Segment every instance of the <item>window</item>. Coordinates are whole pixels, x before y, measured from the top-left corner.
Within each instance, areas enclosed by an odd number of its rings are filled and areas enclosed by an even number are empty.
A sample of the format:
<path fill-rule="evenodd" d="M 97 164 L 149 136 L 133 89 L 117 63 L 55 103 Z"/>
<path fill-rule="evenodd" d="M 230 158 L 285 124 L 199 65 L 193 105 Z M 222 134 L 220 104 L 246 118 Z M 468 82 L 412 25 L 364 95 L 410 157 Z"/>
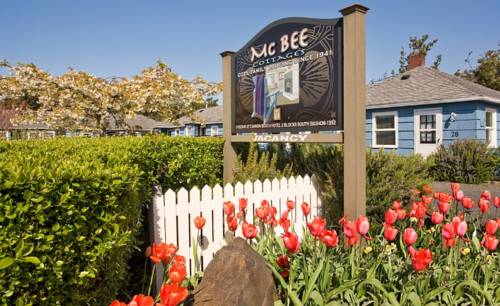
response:
<path fill-rule="evenodd" d="M 436 115 L 434 114 L 427 114 L 425 115 L 420 115 L 419 121 L 420 125 L 420 143 L 423 144 L 435 144 L 437 143 L 436 136 Z"/>
<path fill-rule="evenodd" d="M 485 114 L 485 122 L 486 138 L 486 142 L 489 148 L 490 147 L 496 147 L 497 145 L 497 140 L 496 119 L 496 111 L 493 109 L 486 109 Z"/>
<path fill-rule="evenodd" d="M 374 148 L 398 148 L 398 134 L 397 129 L 398 121 L 397 112 L 385 112 L 383 113 L 373 113 L 372 126 L 372 143 Z"/>

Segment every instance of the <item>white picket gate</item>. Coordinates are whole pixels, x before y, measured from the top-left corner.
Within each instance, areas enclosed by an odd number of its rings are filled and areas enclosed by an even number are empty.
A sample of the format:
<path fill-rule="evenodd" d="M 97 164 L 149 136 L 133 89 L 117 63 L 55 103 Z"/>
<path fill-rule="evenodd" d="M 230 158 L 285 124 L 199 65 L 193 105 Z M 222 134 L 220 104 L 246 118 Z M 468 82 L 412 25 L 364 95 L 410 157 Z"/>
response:
<path fill-rule="evenodd" d="M 315 180 L 307 175 L 295 177 L 269 180 L 252 182 L 248 181 L 244 184 L 239 182 L 234 185 L 228 184 L 223 187 L 217 185 L 213 187 L 205 186 L 201 189 L 195 187 L 188 191 L 182 187 L 177 193 L 170 189 L 164 194 L 158 193 L 153 198 L 152 216 L 153 230 L 153 241 L 157 243 L 163 242 L 176 244 L 180 255 L 185 256 L 189 275 L 195 273 L 195 264 L 193 251 L 194 243 L 197 243 L 199 270 L 203 271 L 216 253 L 225 243 L 225 238 L 233 233 L 226 230 L 225 217 L 223 211 L 223 201 L 232 201 L 238 210 L 239 198 L 248 198 L 246 221 L 254 224 L 254 210 L 259 207 L 262 200 L 266 199 L 278 210 L 277 219 L 287 208 L 286 203 L 289 199 L 296 203 L 295 208 L 289 216 L 292 226 L 300 238 L 306 221 L 320 214 L 321 201 L 316 186 Z M 201 214 L 206 220 L 201 237 L 193 222 L 194 218 Z M 302 212 L 301 207 L 301 202 L 307 202 L 311 207 L 311 213 L 306 219 Z M 241 224 L 234 235 L 242 237 Z M 275 228 L 278 234 L 283 230 L 279 226 Z"/>

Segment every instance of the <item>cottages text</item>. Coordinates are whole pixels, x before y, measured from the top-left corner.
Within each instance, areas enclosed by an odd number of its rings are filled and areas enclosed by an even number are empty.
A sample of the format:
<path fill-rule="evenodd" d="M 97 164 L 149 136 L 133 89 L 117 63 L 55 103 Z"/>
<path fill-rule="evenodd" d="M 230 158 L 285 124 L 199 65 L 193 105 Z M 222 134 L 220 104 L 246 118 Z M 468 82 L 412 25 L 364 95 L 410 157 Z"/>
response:
<path fill-rule="evenodd" d="M 301 56 L 305 53 L 301 52 L 297 52 L 299 48 L 303 48 L 307 47 L 308 43 L 307 39 L 309 35 L 307 34 L 308 28 L 304 28 L 299 31 L 295 31 L 290 34 L 286 34 L 282 36 L 279 41 L 280 46 L 277 48 L 277 42 L 272 42 L 266 43 L 261 46 L 257 47 L 252 46 L 250 49 L 251 57 L 251 62 L 254 63 L 253 66 L 256 67 L 269 63 L 269 59 L 266 61 L 262 60 L 254 62 L 259 59 L 276 55 L 277 49 L 280 53 L 284 53 L 290 50 L 289 54 L 285 54 L 284 56 L 277 56 L 285 59 L 290 58 L 296 56 Z M 280 61 L 280 58 L 270 61 L 275 62 Z"/>

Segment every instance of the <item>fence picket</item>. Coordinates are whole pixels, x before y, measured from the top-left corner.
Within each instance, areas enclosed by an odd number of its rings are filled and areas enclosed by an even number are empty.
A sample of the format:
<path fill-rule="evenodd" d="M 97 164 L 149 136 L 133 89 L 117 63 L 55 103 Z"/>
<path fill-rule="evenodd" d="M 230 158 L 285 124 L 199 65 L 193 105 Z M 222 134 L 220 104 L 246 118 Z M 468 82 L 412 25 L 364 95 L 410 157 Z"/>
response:
<path fill-rule="evenodd" d="M 204 270 L 213 257 L 210 249 L 213 242 L 213 226 L 214 222 L 213 217 L 213 208 L 216 207 L 212 202 L 212 190 L 209 186 L 205 185 L 201 192 L 201 206 L 202 216 L 206 219 L 206 223 L 202 231 L 203 236 L 202 236 L 200 248 L 199 250 L 202 260 L 201 259 L 202 265 L 201 263 L 202 270 Z"/>

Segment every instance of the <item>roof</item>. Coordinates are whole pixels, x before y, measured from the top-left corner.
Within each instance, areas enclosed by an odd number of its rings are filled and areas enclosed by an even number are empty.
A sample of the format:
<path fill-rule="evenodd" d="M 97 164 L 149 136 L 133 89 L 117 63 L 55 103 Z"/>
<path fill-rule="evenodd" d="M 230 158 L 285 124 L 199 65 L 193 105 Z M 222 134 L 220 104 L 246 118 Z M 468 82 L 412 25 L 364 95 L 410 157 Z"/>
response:
<path fill-rule="evenodd" d="M 210 107 L 206 108 L 197 110 L 190 115 L 179 118 L 177 121 L 179 125 L 194 124 L 220 123 L 224 122 L 223 121 L 222 116 L 222 105 L 216 105 L 218 106 Z"/>
<path fill-rule="evenodd" d="M 456 76 L 445 73 L 431 67 L 420 66 L 404 73 L 393 76 L 379 83 L 369 84 L 367 87 L 367 94 L 366 105 L 367 109 L 374 108 L 395 107 L 399 106 L 432 104 L 457 102 L 477 100 L 482 100 L 500 104 L 500 92 L 472 82 Z"/>
<path fill-rule="evenodd" d="M 152 131 L 155 128 L 164 128 L 173 127 L 173 125 L 165 122 L 157 121 L 143 115 L 138 114 L 131 118 L 126 118 L 124 121 L 130 128 L 148 131 Z M 114 120 L 110 120 L 110 125 L 108 130 L 122 130 L 126 127 L 117 127 Z"/>

